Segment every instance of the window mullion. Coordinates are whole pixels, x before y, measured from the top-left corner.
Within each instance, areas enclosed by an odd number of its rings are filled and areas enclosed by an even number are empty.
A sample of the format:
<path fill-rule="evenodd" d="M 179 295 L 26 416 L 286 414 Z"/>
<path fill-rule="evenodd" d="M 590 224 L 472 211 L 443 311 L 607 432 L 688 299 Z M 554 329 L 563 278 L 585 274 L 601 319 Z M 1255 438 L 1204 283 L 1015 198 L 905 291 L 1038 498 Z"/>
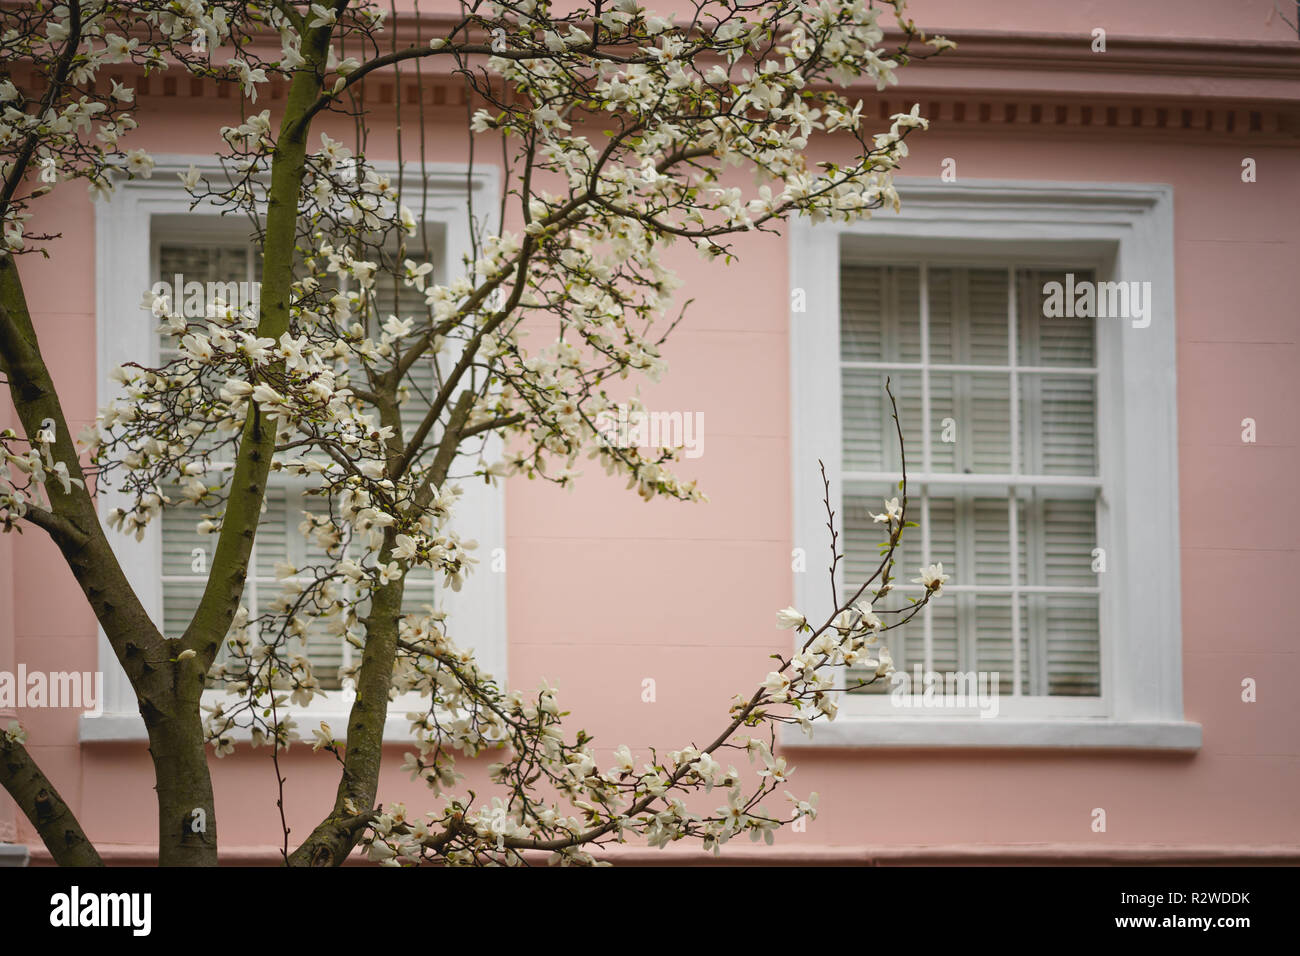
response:
<path fill-rule="evenodd" d="M 973 494 L 962 493 L 955 499 L 954 518 L 954 529 L 956 533 L 957 567 L 970 569 L 968 578 L 973 586 L 979 581 L 976 565 L 978 550 L 975 545 L 976 519 Z M 956 627 L 958 642 L 956 667 L 958 671 L 974 670 L 978 659 L 975 622 L 979 591 L 957 594 L 957 614 Z"/>
<path fill-rule="evenodd" d="M 929 373 L 930 356 L 929 343 L 929 304 L 928 265 L 923 261 L 919 267 L 919 292 L 922 412 L 922 448 L 923 470 L 927 473 L 932 471 L 930 386 Z M 930 520 L 930 496 L 928 487 L 923 486 L 922 499 L 922 566 L 927 568 L 931 564 Z M 923 629 L 923 655 L 925 671 L 933 668 L 933 623 L 931 610 L 928 605 L 924 610 Z"/>
<path fill-rule="evenodd" d="M 1009 470 L 1013 476 L 1020 475 L 1020 426 L 1018 358 L 1018 319 L 1019 290 L 1016 268 L 1010 267 L 1007 274 L 1008 292 L 1009 415 L 1010 419 Z M 1019 511 L 1017 502 L 1018 488 L 1014 483 L 1008 491 L 1009 570 L 1011 588 L 1011 618 L 1012 638 L 1013 696 L 1022 696 L 1022 666 L 1019 565 Z"/>

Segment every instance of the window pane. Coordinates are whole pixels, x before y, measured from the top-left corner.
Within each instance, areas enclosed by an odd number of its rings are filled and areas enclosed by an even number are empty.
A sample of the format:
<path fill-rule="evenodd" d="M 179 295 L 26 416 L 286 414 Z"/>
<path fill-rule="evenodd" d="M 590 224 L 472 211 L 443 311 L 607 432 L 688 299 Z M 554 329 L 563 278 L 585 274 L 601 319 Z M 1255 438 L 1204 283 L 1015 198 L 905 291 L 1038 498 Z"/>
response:
<path fill-rule="evenodd" d="M 297 568 L 326 563 L 328 556 L 314 538 L 305 538 L 299 529 L 305 518 L 304 512 L 320 517 L 328 516 L 328 505 L 322 497 L 307 494 L 301 486 L 293 484 L 286 486 L 271 486 L 264 499 L 264 510 L 256 540 L 256 572 L 259 578 L 275 579 L 275 564 L 280 563 L 291 563 Z"/>
<path fill-rule="evenodd" d="M 843 496 L 843 514 L 841 520 L 844 544 L 841 584 L 845 598 L 850 597 L 875 571 L 883 557 L 878 546 L 887 541 L 886 523 L 874 521 L 871 515 L 884 512 L 884 499 L 899 496 L 897 486 L 882 485 L 874 494 L 851 490 Z M 921 551 L 919 529 L 907 529 L 894 555 L 895 565 L 893 571 L 895 585 L 909 582 L 919 564 Z M 920 502 L 918 498 L 909 501 L 906 519 L 920 521 Z M 897 591 L 886 597 L 886 606 L 895 607 L 907 604 Z M 813 567 L 819 566 L 814 554 Z"/>
<path fill-rule="evenodd" d="M 1096 424 L 1096 382 L 1092 377 L 1075 375 L 1031 375 L 1020 376 L 1022 471 L 1027 474 L 1096 476 L 1098 470 Z"/>
<path fill-rule="evenodd" d="M 338 671 L 345 661 L 345 643 L 341 633 L 341 618 L 336 615 L 329 618 L 316 617 L 311 620 L 305 644 L 306 655 L 311 662 L 313 674 L 323 690 L 339 690 L 342 686 Z"/>
<path fill-rule="evenodd" d="M 932 470 L 937 472 L 1006 474 L 1010 472 L 1010 374 L 979 374 L 930 371 Z"/>
<path fill-rule="evenodd" d="M 889 398 L 885 388 L 887 377 L 897 403 L 899 418 L 907 444 L 909 469 L 914 472 L 921 469 L 921 442 L 916 438 L 921 422 L 921 386 L 919 372 L 885 372 L 846 368 L 842 370 L 843 461 L 845 470 L 853 471 L 901 472 L 901 453 Z"/>
<path fill-rule="evenodd" d="M 1008 365 L 1008 270 L 930 267 L 928 271 L 929 305 L 929 359 L 930 363 Z"/>
<path fill-rule="evenodd" d="M 878 361 L 915 363 L 920 361 L 920 315 L 919 268 L 912 266 L 874 266 L 845 262 L 840 273 L 841 354 L 844 361 Z"/>
<path fill-rule="evenodd" d="M 997 675 L 998 693 L 1003 696 L 1013 694 L 1015 690 L 1012 603 L 1010 595 L 975 595 L 973 600 L 975 620 L 975 659 L 966 669 Z M 1029 685 L 1029 656 L 1022 625 L 1020 635 L 1022 693 L 1027 692 Z"/>
<path fill-rule="evenodd" d="M 201 508 L 182 503 L 163 511 L 161 519 L 162 584 L 162 625 L 164 636 L 175 639 L 182 636 L 190 623 L 206 586 L 210 566 L 217 539 L 214 535 L 199 535 L 195 529 L 205 511 Z M 214 663 L 224 664 L 229 658 L 229 646 L 224 641 Z M 180 490 L 170 487 L 166 494 L 174 501 L 183 502 Z M 246 588 L 243 603 L 248 606 L 248 592 Z"/>
<path fill-rule="evenodd" d="M 1019 564 L 1021 584 L 1058 587 L 1098 587 L 1098 575 L 1092 571 L 1093 549 L 1097 547 L 1096 514 L 1096 497 L 1059 498 L 1030 492 L 1028 498 L 1019 502 Z"/>
<path fill-rule="evenodd" d="M 1095 365 L 1095 318 L 1065 315 L 1047 317 L 1044 313 L 1048 295 L 1044 290 L 1048 283 L 1060 283 L 1063 295 L 1067 285 L 1094 281 L 1094 274 L 1088 270 L 1072 270 L 1073 280 L 1069 280 L 1065 271 L 1019 270 L 1018 342 L 1020 366 L 1064 366 L 1091 367 Z"/>
<path fill-rule="evenodd" d="M 1030 594 L 1023 598 L 1022 626 L 1026 629 L 1031 658 L 1032 694 L 1057 696 L 1100 696 L 1100 665 L 1098 600 L 1095 595 L 1054 595 Z"/>
<path fill-rule="evenodd" d="M 428 326 L 430 315 L 424 293 L 413 285 L 407 285 L 401 275 L 395 275 L 392 271 L 382 270 L 375 275 L 373 307 L 376 311 L 377 324 L 383 324 L 391 314 L 400 319 L 414 318 L 414 328 L 418 330 Z M 434 360 L 432 355 L 413 364 L 399 385 L 399 402 L 403 436 L 409 438 L 426 414 L 437 391 Z M 385 258 L 391 268 L 402 269 L 395 248 L 386 253 Z M 426 286 L 434 284 L 435 277 L 432 272 L 425 276 Z M 420 257 L 415 251 L 409 251 L 407 257 L 418 263 Z M 414 339 L 403 339 L 402 348 L 410 348 Z"/>
<path fill-rule="evenodd" d="M 1011 585 L 1008 501 L 1003 497 L 978 496 L 971 493 L 953 497 L 932 497 L 929 501 L 929 525 L 930 561 L 943 563 L 950 585 Z"/>
<path fill-rule="evenodd" d="M 209 283 L 214 284 L 212 291 L 229 304 L 244 306 L 246 301 L 232 301 L 230 282 L 235 284 L 235 295 L 249 297 L 253 294 L 252 287 L 238 285 L 249 281 L 249 259 L 247 243 L 233 243 L 202 245 L 173 243 L 162 244 L 159 249 L 159 276 L 155 279 L 172 286 L 173 307 L 192 320 L 205 318 L 209 299 Z"/>

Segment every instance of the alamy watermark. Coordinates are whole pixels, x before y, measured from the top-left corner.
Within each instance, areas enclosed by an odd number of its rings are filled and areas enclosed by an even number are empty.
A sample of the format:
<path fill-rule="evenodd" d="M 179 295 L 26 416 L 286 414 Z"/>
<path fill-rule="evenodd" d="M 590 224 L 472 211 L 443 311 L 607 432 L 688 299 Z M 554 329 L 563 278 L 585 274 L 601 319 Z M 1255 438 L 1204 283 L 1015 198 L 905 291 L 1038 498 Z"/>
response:
<path fill-rule="evenodd" d="M 67 893 L 57 893 L 51 896 L 49 923 L 54 928 L 128 928 L 135 937 L 150 936 L 152 897 L 150 892 L 83 892 L 78 885 L 72 885 Z"/>
<path fill-rule="evenodd" d="M 1042 313 L 1045 318 L 1112 318 L 1131 319 L 1133 328 L 1147 328 L 1151 322 L 1152 298 L 1151 281 L 1112 281 L 1095 282 L 1091 280 L 1076 281 L 1073 273 L 1066 273 L 1065 282 L 1051 281 L 1044 283 L 1042 292 L 1045 297 L 1042 306 Z"/>
<path fill-rule="evenodd" d="M 941 672 L 923 669 L 918 663 L 910 674 L 904 670 L 894 671 L 890 696 L 892 706 L 899 708 L 978 710 L 980 718 L 997 717 L 999 710 L 999 672 L 970 671 L 960 672 Z"/>
<path fill-rule="evenodd" d="M 623 448 L 681 448 L 688 460 L 703 456 L 704 427 L 703 412 L 672 412 L 631 410 L 627 405 L 619 404 L 615 410 L 601 412 L 596 416 L 595 425 L 603 443 L 609 446 Z"/>
<path fill-rule="evenodd" d="M 256 281 L 224 282 L 215 281 L 201 282 L 197 280 L 185 281 L 183 274 L 176 273 L 171 283 L 161 281 L 154 283 L 145 304 L 156 312 L 160 309 L 159 300 L 165 300 L 169 311 L 191 318 L 208 318 L 218 309 L 230 308 L 255 320 L 259 316 L 261 283 Z"/>
<path fill-rule="evenodd" d="M 19 664 L 17 672 L 0 671 L 0 709 L 33 708 L 66 708 L 82 710 L 86 716 L 97 717 L 103 715 L 103 672 L 56 672 L 28 671 L 24 664 Z"/>

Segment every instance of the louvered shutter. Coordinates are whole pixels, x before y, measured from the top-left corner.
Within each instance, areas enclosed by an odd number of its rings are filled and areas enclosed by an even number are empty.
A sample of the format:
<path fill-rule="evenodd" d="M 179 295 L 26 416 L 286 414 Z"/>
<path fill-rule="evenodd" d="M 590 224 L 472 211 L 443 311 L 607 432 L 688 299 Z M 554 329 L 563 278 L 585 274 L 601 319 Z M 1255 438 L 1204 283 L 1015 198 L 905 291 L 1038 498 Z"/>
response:
<path fill-rule="evenodd" d="M 909 470 L 921 471 L 921 376 L 913 372 L 855 368 L 854 363 L 916 363 L 926 359 L 930 366 L 930 468 L 937 474 L 951 473 L 955 480 L 913 498 L 910 517 L 924 521 L 930 561 L 941 561 L 953 584 L 975 587 L 973 592 L 948 591 L 929 607 L 929 661 L 921 619 L 891 635 L 891 650 L 900 668 L 920 663 L 939 671 L 998 671 L 1001 694 L 1012 694 L 1015 659 L 1019 657 L 1021 692 L 1029 696 L 1100 694 L 1098 597 L 1094 594 L 1020 594 L 1017 635 L 1009 586 L 1096 588 L 1090 557 L 1097 540 L 1095 490 L 1082 484 L 1077 488 L 1019 486 L 1016 499 L 1018 538 L 1013 572 L 1008 493 L 961 481 L 962 474 L 1011 474 L 1011 380 L 1008 327 L 1009 273 L 1005 268 L 928 267 L 924 310 L 919 290 L 920 268 L 872 265 L 846 258 L 841 267 L 841 326 L 845 472 L 896 472 L 899 463 L 882 387 L 887 374 L 893 378 L 909 452 Z M 1021 475 L 1096 476 L 1096 381 L 1091 375 L 1020 373 L 1018 377 L 1020 432 L 1018 464 Z M 1019 270 L 1016 275 L 1017 365 L 1089 369 L 1095 364 L 1093 319 L 1043 319 L 1041 286 L 1063 276 L 1039 270 Z M 850 483 L 844 494 L 845 588 L 850 591 L 875 569 L 883 529 L 869 517 L 895 489 L 874 483 Z M 922 537 L 913 531 L 899 560 L 900 579 L 910 580 L 921 561 Z M 953 372 L 935 365 L 1001 366 L 1008 371 Z M 921 356 L 921 319 L 926 322 L 928 354 Z"/>
<path fill-rule="evenodd" d="M 417 329 L 427 327 L 429 309 L 423 292 L 412 286 L 406 285 L 402 278 L 387 271 L 380 271 L 375 278 L 375 301 L 380 326 L 391 314 L 400 319 L 413 318 Z M 399 387 L 400 408 L 404 438 L 412 434 L 427 412 L 437 389 L 434 360 L 431 356 L 422 358 L 411 367 Z M 433 283 L 434 275 L 426 275 L 426 283 Z M 402 346 L 410 347 L 412 339 L 405 339 Z"/>
<path fill-rule="evenodd" d="M 186 504 L 178 488 L 171 488 L 166 493 L 178 506 L 164 511 L 161 524 L 163 628 L 166 637 L 179 638 L 189 624 L 205 587 L 216 538 L 195 532 L 204 511 Z M 191 282 L 203 283 L 205 290 L 208 282 L 247 282 L 250 278 L 248 249 L 241 245 L 212 245 L 164 241 L 158 249 L 158 274 L 155 279 L 174 286 L 173 309 L 185 310 L 184 285 Z M 160 361 L 166 363 L 179 355 L 174 338 L 164 337 L 160 343 Z M 156 324 L 152 315 L 142 310 L 140 320 Z M 226 648 L 224 642 L 217 661 L 225 660 Z"/>
<path fill-rule="evenodd" d="M 265 498 L 263 518 L 256 538 L 254 563 L 259 610 L 264 610 L 285 586 L 276 576 L 276 563 L 289 563 L 300 570 L 325 563 L 326 555 L 300 533 L 299 527 L 307 512 L 319 518 L 329 513 L 322 498 L 306 494 L 301 484 L 294 483 L 281 487 L 270 487 Z M 345 646 L 339 632 L 340 623 L 337 617 L 325 618 L 308 613 L 309 627 L 304 646 L 295 649 L 304 650 L 312 663 L 314 674 L 324 689 L 337 689 L 341 686 L 338 671 L 345 662 Z"/>
<path fill-rule="evenodd" d="M 297 530 L 304 510 L 322 514 L 325 506 L 319 499 L 304 495 L 299 485 L 287 484 L 272 474 L 253 548 L 251 574 L 242 599 L 253 618 L 264 612 L 283 586 L 275 577 L 275 564 L 286 561 L 299 567 L 322 558 Z M 161 537 L 163 561 L 163 628 L 168 637 L 179 637 L 189 623 L 205 588 L 216 537 L 196 534 L 195 528 L 204 510 L 180 503 L 163 514 Z M 159 280 L 173 284 L 178 274 L 183 282 L 234 282 L 251 282 L 257 278 L 253 258 L 246 244 L 212 245 L 163 242 L 158 253 Z M 344 658 L 344 648 L 333 621 L 315 620 L 304 645 L 318 680 L 325 689 L 339 688 L 338 669 Z M 173 341 L 164 339 L 159 350 L 163 362 L 177 356 Z M 178 489 L 167 492 L 174 501 L 184 501 Z M 217 661 L 224 661 L 228 652 L 224 644 Z M 204 551 L 201 560 L 196 560 L 195 548 Z"/>
<path fill-rule="evenodd" d="M 1042 374 L 1022 377 L 1022 453 L 1025 471 L 1048 475 L 1097 475 L 1096 378 L 1082 375 Z M 1100 691 L 1099 609 L 1096 595 L 1028 595 L 1024 620 L 1036 667 L 1032 673 L 1034 693 L 1067 696 L 1096 696 Z M 1022 505 L 1022 525 L 1032 536 L 1033 554 L 1022 563 L 1027 585 L 1086 587 L 1097 583 L 1091 568 L 1092 550 L 1097 544 L 1095 493 L 1065 497 L 1038 492 Z M 1095 319 L 1083 317 L 1043 317 L 1041 303 L 1045 283 L 1067 281 L 1060 271 L 1025 270 L 1020 273 L 1019 345 L 1022 365 L 1085 368 L 1095 365 Z M 1075 272 L 1075 281 L 1093 281 L 1091 272 Z"/>
<path fill-rule="evenodd" d="M 403 437 L 409 440 L 428 412 L 439 387 L 434 357 L 430 354 L 413 364 L 401 383 L 400 408 Z M 401 319 L 414 318 L 416 329 L 426 326 L 429 320 L 429 310 L 424 293 L 413 286 L 409 286 L 398 276 L 385 272 L 376 276 L 381 321 L 391 314 Z M 407 615 L 422 614 L 426 605 L 436 605 L 435 579 L 429 568 L 416 567 L 406 575 L 401 612 Z M 436 426 L 425 440 L 426 446 L 436 442 L 440 430 Z M 426 287 L 438 278 L 433 272 L 426 276 Z M 409 339 L 403 343 L 408 347 L 412 344 Z"/>
<path fill-rule="evenodd" d="M 845 265 L 841 279 L 841 334 L 843 362 L 866 361 L 916 362 L 920 361 L 919 272 L 915 267 L 884 267 Z M 851 470 L 883 471 L 896 466 L 900 452 L 884 388 L 887 376 L 891 380 L 904 428 L 915 427 L 921 416 L 920 376 L 913 372 L 884 372 L 854 368 L 849 365 L 842 369 L 844 468 Z"/>

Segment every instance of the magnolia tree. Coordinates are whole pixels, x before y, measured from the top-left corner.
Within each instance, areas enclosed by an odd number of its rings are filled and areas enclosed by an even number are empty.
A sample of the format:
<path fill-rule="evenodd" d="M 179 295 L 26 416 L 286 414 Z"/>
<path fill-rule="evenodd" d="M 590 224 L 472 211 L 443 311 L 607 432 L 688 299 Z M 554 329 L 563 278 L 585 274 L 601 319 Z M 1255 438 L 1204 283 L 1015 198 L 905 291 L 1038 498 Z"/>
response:
<path fill-rule="evenodd" d="M 894 2 L 693 2 L 688 18 L 660 18 L 625 0 L 561 15 L 541 0 L 462 3 L 454 15 L 385 25 L 387 10 L 369 3 L 272 0 L 38 0 L 0 10 L 3 255 L 0 259 L 0 365 L 20 426 L 0 434 L 0 524 L 6 532 L 33 526 L 59 547 L 138 698 L 156 775 L 160 864 L 215 865 L 218 827 L 206 747 L 223 756 L 243 740 L 276 756 L 298 736 L 291 710 L 323 692 L 303 642 L 319 628 L 358 649 L 345 741 L 320 728 L 314 743 L 342 768 L 329 814 L 283 858 L 290 865 L 338 865 L 360 845 L 381 863 L 517 863 L 542 850 L 555 862 L 593 862 L 594 847 L 635 837 L 655 846 L 690 837 L 713 849 L 745 830 L 758 840 L 815 808 L 815 797 L 780 796 L 789 768 L 773 751 L 777 725 L 835 717 L 836 668 L 852 667 L 869 683 L 892 670 L 879 634 L 910 619 L 943 585 L 942 567 L 921 569 L 924 596 L 887 609 L 895 550 L 908 523 L 906 487 L 884 506 L 880 566 L 844 600 L 838 586 L 835 517 L 827 504 L 835 610 L 820 624 L 786 608 L 777 623 L 800 634 L 760 687 L 736 697 L 708 741 L 639 762 L 622 746 L 612 767 L 598 767 L 587 734 L 565 735 L 554 689 L 503 689 L 456 642 L 456 622 L 439 611 L 403 612 L 405 577 L 418 568 L 456 590 L 474 560 L 451 524 L 462 479 L 495 483 L 517 473 L 569 486 L 585 456 L 647 498 L 701 499 L 700 490 L 673 473 L 674 449 L 635 450 L 607 440 L 601 426 L 626 378 L 660 379 L 676 281 L 660 257 L 675 241 L 730 262 L 734 236 L 774 229 L 792 216 L 849 221 L 900 203 L 890 178 L 906 154 L 905 136 L 927 124 L 915 108 L 872 133 L 850 86 L 886 87 L 898 66 L 951 45 L 921 33 Z M 142 289 L 172 359 L 117 368 L 122 395 L 74 440 L 42 353 L 22 285 L 24 255 L 58 253 L 31 217 L 41 197 L 83 181 L 94 199 L 111 203 L 116 182 L 153 175 L 152 157 L 128 143 L 137 123 L 131 76 L 175 70 L 239 88 L 240 115 L 221 131 L 220 173 L 181 173 L 195 205 L 246 218 L 261 267 L 260 299 L 254 304 L 207 302 L 202 312 Z M 449 276 L 431 275 L 415 197 L 365 156 L 365 80 L 416 69 L 437 60 L 467 86 L 469 143 L 488 141 L 506 176 L 498 210 L 471 217 L 472 250 Z M 133 591 L 109 541 L 113 533 L 142 537 L 167 508 L 196 508 L 214 555 L 195 612 L 185 628 L 164 634 Z M 277 568 L 283 591 L 253 615 L 242 602 L 269 479 L 292 475 L 317 503 L 299 526 L 320 560 Z M 0 779 L 61 864 L 97 864 L 99 855 L 25 747 L 26 734 L 16 722 L 0 733 Z M 409 691 L 424 695 L 405 767 L 432 789 L 428 814 L 378 804 L 383 729 L 390 701 Z M 460 791 L 454 756 L 492 753 L 489 797 Z M 816 138 L 853 141 L 851 162 L 810 164 L 804 154 Z M 360 132 L 351 147 L 314 127 L 338 113 Z M 751 192 L 723 183 L 729 165 L 755 174 Z M 543 323 L 559 335 L 533 348 L 522 333 Z M 274 83 L 286 88 L 279 110 L 257 109 Z M 96 510 L 96 494 L 109 488 L 127 504 Z M 424 303 L 405 315 L 387 289 Z M 753 776 L 725 760 L 746 751 Z"/>

